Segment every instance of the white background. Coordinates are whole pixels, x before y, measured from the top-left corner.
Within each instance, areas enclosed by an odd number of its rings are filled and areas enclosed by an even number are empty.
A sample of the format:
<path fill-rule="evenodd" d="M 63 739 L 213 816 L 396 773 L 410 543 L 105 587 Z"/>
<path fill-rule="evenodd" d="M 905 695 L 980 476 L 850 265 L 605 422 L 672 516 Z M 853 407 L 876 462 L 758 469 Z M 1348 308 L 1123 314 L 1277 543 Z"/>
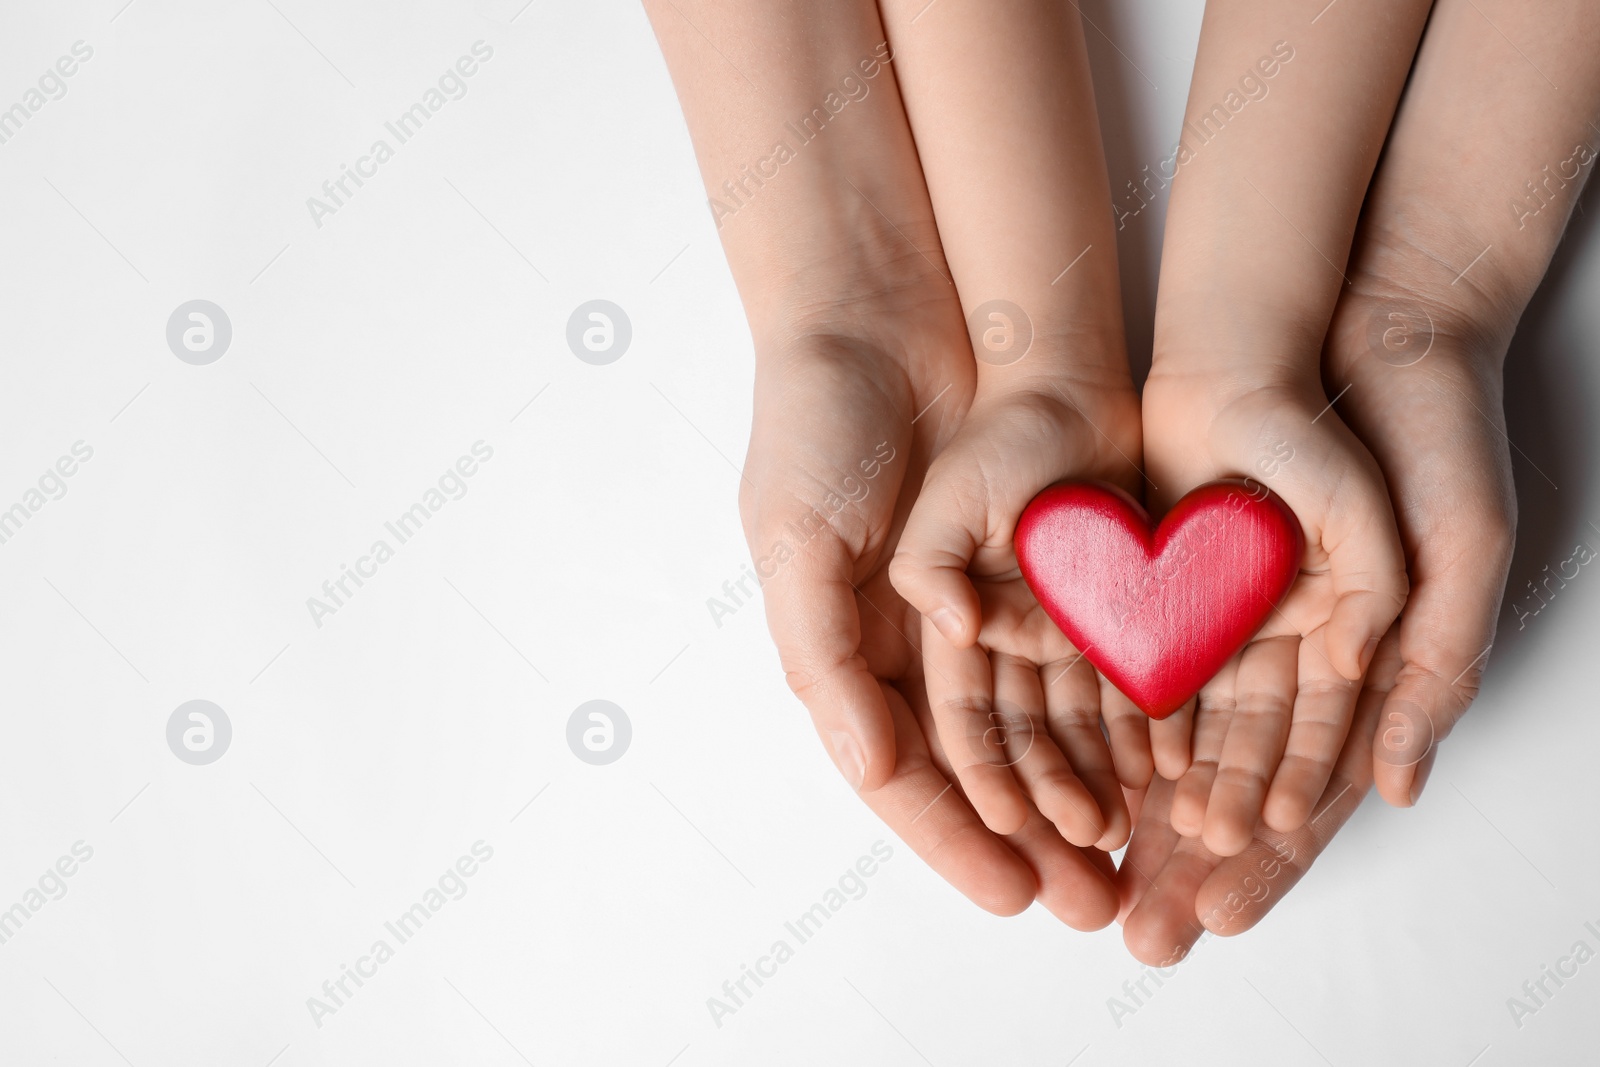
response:
<path fill-rule="evenodd" d="M 5 725 L 0 750 L 0 910 L 18 902 L 78 840 L 94 854 L 0 949 L 0 1063 L 110 1065 L 521 1064 L 1436 1064 L 1592 1063 L 1600 962 L 1589 963 L 1519 1029 L 1505 1002 L 1600 923 L 1594 675 L 1600 577 L 1586 571 L 1520 633 L 1508 612 L 1481 701 L 1450 740 L 1419 809 L 1393 813 L 1371 798 L 1304 883 L 1251 935 L 1206 944 L 1135 1014 L 1114 1021 L 1107 1001 L 1142 974 L 1113 929 L 1077 935 L 1037 908 L 1018 919 L 988 917 L 933 876 L 849 793 L 788 692 L 756 605 L 714 625 L 704 603 L 748 562 L 735 511 L 737 470 L 749 424 L 751 349 L 665 69 L 637 4 L 588 0 L 324 5 L 295 0 L 7 3 L 0 18 L 0 108 L 11 105 L 78 40 L 95 54 L 0 152 L 0 303 L 6 387 L 0 394 L 0 509 L 14 504 L 80 439 L 94 455 L 0 550 Z M 1599 535 L 1594 409 L 1600 247 L 1579 218 L 1508 362 L 1523 527 L 1510 594 Z M 1198 2 L 1086 2 L 1114 187 L 1170 153 L 1200 25 Z M 495 55 L 337 214 L 314 225 L 307 202 L 480 38 Z M 494 458 L 335 614 L 315 625 L 305 604 L 480 439 Z M 705 1005 L 881 838 L 895 851 L 853 900 L 719 1028 Z M 306 1005 L 480 839 L 494 858 L 320 1028 Z M 1136 360 L 1149 338 L 1161 205 L 1129 222 L 1120 247 Z M 568 314 L 594 297 L 626 308 L 634 342 L 619 362 L 591 367 L 566 348 Z M 225 308 L 234 340 L 220 361 L 192 367 L 167 349 L 167 316 L 195 297 Z M 168 716 L 195 697 L 224 707 L 235 735 L 218 763 L 191 767 L 167 748 Z M 588 766 L 565 743 L 572 709 L 600 697 L 626 709 L 634 739 L 619 762 Z"/>

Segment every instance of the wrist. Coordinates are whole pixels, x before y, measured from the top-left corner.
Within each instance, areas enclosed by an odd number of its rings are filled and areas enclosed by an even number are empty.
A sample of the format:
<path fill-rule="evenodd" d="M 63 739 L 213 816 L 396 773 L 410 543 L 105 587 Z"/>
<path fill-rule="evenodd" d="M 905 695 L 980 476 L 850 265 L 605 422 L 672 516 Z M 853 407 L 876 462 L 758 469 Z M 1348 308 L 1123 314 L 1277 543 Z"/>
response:
<path fill-rule="evenodd" d="M 1009 423 L 1027 426 L 1030 419 L 1041 420 L 1039 424 L 1081 424 L 1085 432 L 1079 444 L 1090 453 L 1106 452 L 1136 459 L 1140 452 L 1140 400 L 1124 365 L 1103 371 L 1080 366 L 1063 366 L 1053 373 L 1038 372 L 1028 378 L 980 379 L 965 421 L 997 417 Z"/>
<path fill-rule="evenodd" d="M 1179 368 L 1206 367 L 1221 371 L 1278 368 L 1282 372 L 1314 370 L 1341 290 L 1290 271 L 1270 282 L 1227 261 L 1184 265 L 1163 264 L 1153 336 L 1153 367 L 1165 364 Z"/>
<path fill-rule="evenodd" d="M 977 397 L 999 400 L 1043 395 L 1074 398 L 1082 392 L 1091 402 L 1133 393 L 1133 384 L 1126 357 L 1121 323 L 1096 330 L 1077 329 L 1036 334 L 1037 324 L 1024 320 L 1013 325 L 1003 310 L 995 311 L 982 304 L 967 317 L 977 369 Z"/>
<path fill-rule="evenodd" d="M 1321 389 L 1320 360 L 1328 320 L 1305 315 L 1247 308 L 1219 298 L 1214 312 L 1208 308 L 1194 314 L 1179 315 L 1159 312 L 1147 389 L 1152 387 L 1186 389 L 1196 403 L 1209 399 L 1219 407 L 1240 396 L 1263 389 L 1313 393 Z"/>

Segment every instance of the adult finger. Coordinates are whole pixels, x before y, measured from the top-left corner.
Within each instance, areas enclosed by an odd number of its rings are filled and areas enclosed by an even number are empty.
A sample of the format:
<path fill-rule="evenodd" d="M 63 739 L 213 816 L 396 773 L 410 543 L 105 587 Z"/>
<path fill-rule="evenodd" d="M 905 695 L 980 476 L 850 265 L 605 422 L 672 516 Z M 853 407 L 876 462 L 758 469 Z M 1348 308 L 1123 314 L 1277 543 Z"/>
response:
<path fill-rule="evenodd" d="M 996 915 L 1013 915 L 1025 910 L 1034 899 L 1039 883 L 1033 866 L 983 823 L 946 771 L 940 768 L 917 715 L 899 690 L 885 684 L 881 695 L 891 711 L 898 762 L 883 785 L 860 794 L 877 816 L 941 877 L 973 902 Z M 913 696 L 922 702 L 925 715 L 925 698 L 913 691 Z"/>
<path fill-rule="evenodd" d="M 895 730 L 879 684 L 862 655 L 861 595 L 851 580 L 853 561 L 847 546 L 829 532 L 814 537 L 801 553 L 790 559 L 764 587 L 766 616 L 790 689 L 802 700 L 842 774 L 857 791 L 881 788 L 895 767 Z"/>

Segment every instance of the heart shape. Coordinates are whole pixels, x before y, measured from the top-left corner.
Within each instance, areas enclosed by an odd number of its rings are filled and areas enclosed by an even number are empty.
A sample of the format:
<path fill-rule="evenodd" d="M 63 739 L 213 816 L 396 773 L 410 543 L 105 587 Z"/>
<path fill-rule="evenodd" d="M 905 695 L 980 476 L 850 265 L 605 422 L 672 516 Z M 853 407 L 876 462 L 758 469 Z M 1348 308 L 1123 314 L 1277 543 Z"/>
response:
<path fill-rule="evenodd" d="M 1300 566 L 1303 542 L 1299 521 L 1283 501 L 1255 481 L 1226 480 L 1204 484 L 1183 497 L 1154 529 L 1147 512 L 1120 488 L 1080 481 L 1053 486 L 1036 496 L 1021 516 L 1015 534 L 1015 550 L 1025 580 L 1050 618 L 1103 675 L 1153 719 L 1163 719 L 1183 705 L 1257 632 L 1292 585 Z"/>

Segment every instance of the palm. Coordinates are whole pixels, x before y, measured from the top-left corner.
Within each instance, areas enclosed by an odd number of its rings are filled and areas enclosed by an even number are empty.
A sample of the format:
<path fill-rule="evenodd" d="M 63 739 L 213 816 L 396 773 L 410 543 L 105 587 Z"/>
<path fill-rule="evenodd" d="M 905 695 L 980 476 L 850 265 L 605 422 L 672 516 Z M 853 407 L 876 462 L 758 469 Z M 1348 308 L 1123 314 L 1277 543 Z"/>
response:
<path fill-rule="evenodd" d="M 1149 779 L 1148 735 L 1143 717 L 1117 694 L 1104 701 L 1098 676 L 1042 611 L 1022 578 L 1013 546 L 1015 522 L 1034 494 L 1064 478 L 1108 479 L 1127 485 L 1136 476 L 1137 410 L 1131 390 L 1124 387 L 1093 395 L 1096 425 L 1071 394 L 1014 393 L 980 400 L 931 469 L 919 513 L 896 572 L 902 588 L 914 588 L 930 564 L 960 577 L 958 589 L 975 598 L 976 640 L 968 643 L 925 624 L 923 646 L 934 726 L 956 760 L 955 773 L 988 827 L 1008 834 L 1041 811 L 1067 840 L 1081 846 L 1120 847 L 1131 828 L 1116 771 L 1137 787 Z M 1110 751 L 1100 728 L 1103 713 L 1114 738 Z"/>
<path fill-rule="evenodd" d="M 1285 832 L 1304 824 L 1326 785 L 1349 729 L 1364 663 L 1363 635 L 1377 615 L 1386 629 L 1397 613 L 1404 588 L 1403 562 L 1382 477 L 1370 456 L 1313 384 L 1252 389 L 1211 410 L 1191 403 L 1181 383 L 1168 380 L 1146 387 L 1145 406 L 1152 474 L 1163 487 L 1166 504 L 1184 488 L 1222 476 L 1251 475 L 1279 495 L 1300 518 L 1305 544 L 1300 576 L 1251 642 L 1201 691 L 1194 716 L 1192 766 L 1178 783 L 1171 802 L 1171 825 L 1186 836 L 1203 836 L 1207 848 L 1220 855 L 1234 855 L 1249 846 L 1259 820 Z"/>
<path fill-rule="evenodd" d="M 1017 834 L 1003 840 L 985 829 L 961 793 L 951 791 L 954 774 L 932 731 L 919 645 L 920 620 L 888 581 L 888 568 L 906 518 L 934 457 L 954 432 L 971 401 L 974 371 L 958 307 L 948 298 L 896 330 L 896 316 L 862 312 L 841 317 L 848 321 L 871 321 L 897 345 L 841 341 L 842 331 L 829 331 L 759 365 L 753 433 L 741 501 L 748 537 L 757 560 L 787 543 L 788 559 L 764 583 L 769 621 L 791 685 L 812 711 L 825 745 L 841 727 L 866 737 L 868 772 L 860 790 L 870 806 L 945 879 L 990 911 L 1013 914 L 1037 898 L 1069 925 L 1102 926 L 1115 912 L 1109 859 L 1072 851 L 1037 812 Z"/>

